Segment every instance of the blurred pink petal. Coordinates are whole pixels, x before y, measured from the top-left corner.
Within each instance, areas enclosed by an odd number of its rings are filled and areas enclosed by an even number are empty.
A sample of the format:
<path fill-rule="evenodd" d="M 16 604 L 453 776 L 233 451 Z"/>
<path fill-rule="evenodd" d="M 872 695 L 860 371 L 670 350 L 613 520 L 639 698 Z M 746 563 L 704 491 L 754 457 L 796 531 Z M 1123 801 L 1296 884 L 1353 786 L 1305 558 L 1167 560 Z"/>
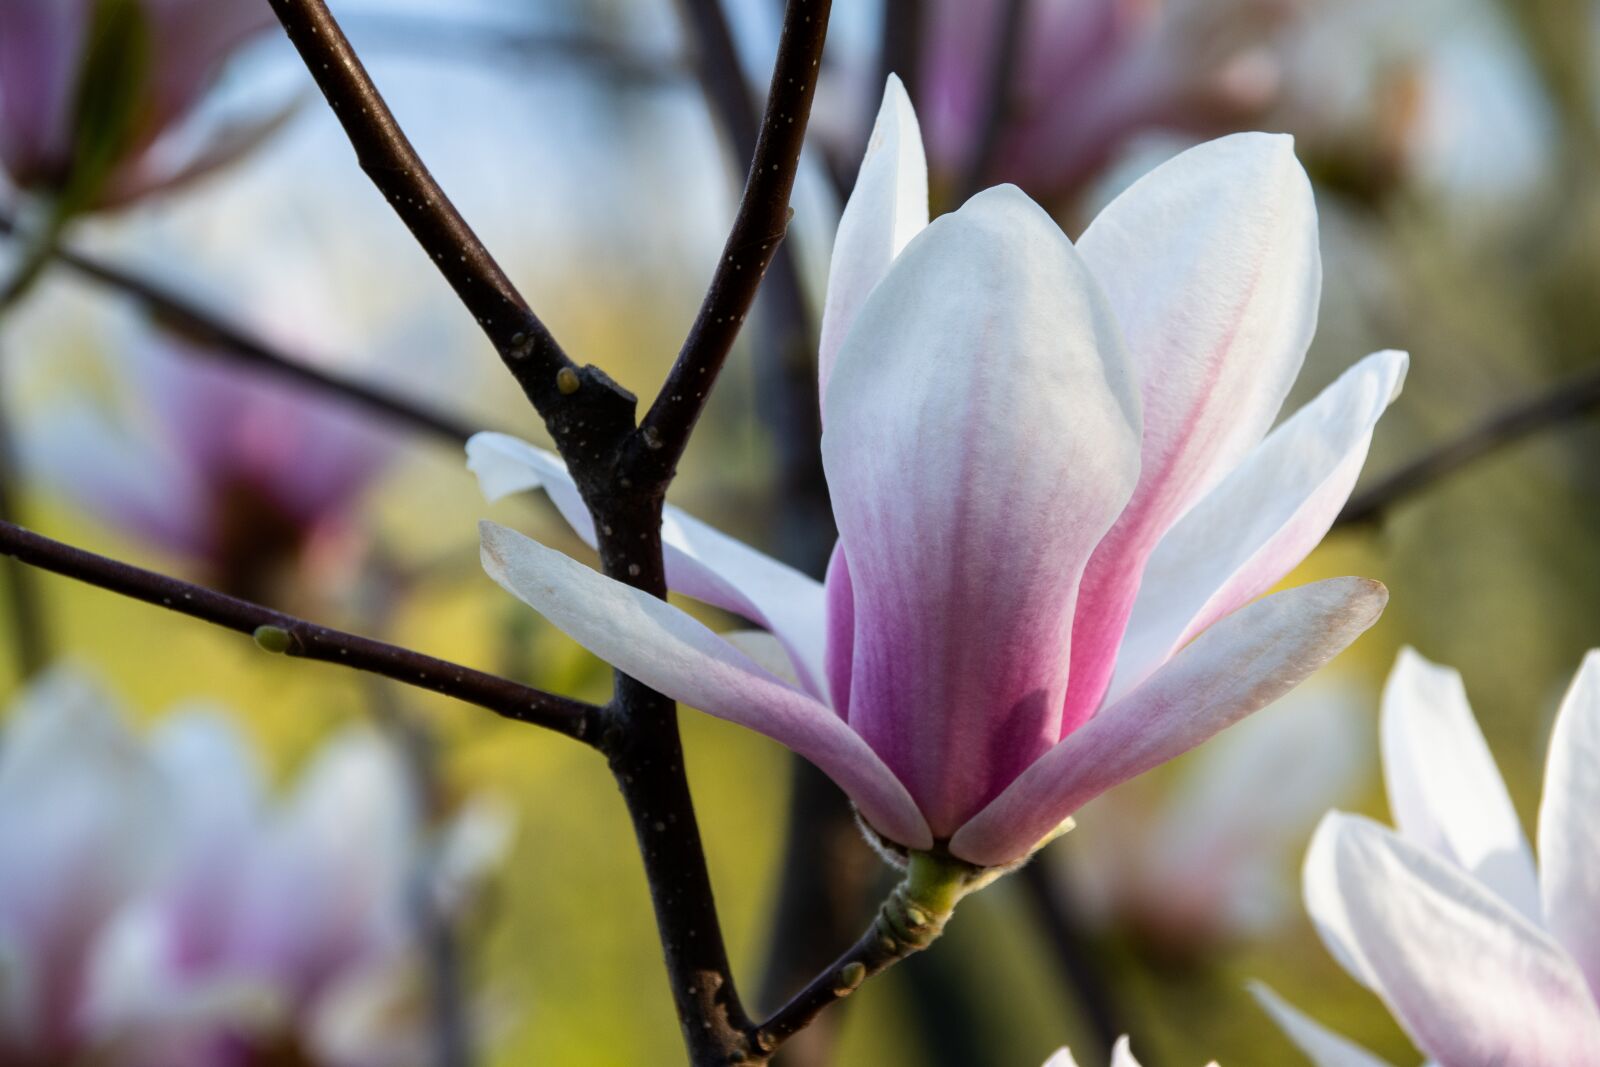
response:
<path fill-rule="evenodd" d="M 73 100 L 78 80 L 78 60 L 84 45 L 90 17 L 90 0 L 8 0 L 0 5 L 0 163 L 17 184 L 59 181 L 70 157 Z"/>
<path fill-rule="evenodd" d="M 133 104 L 132 136 L 91 206 L 114 206 L 174 183 L 241 153 L 252 139 L 228 136 L 225 143 L 204 150 L 181 172 L 161 170 L 153 164 L 160 142 L 192 113 L 234 52 L 274 22 L 270 8 L 259 0 L 137 0 L 150 54 L 144 81 Z M 16 185 L 52 192 L 69 184 L 78 150 L 74 101 L 88 61 L 88 32 L 96 9 L 93 0 L 8 0 L 0 6 L 0 161 Z M 256 132 L 269 132 L 270 121 Z"/>

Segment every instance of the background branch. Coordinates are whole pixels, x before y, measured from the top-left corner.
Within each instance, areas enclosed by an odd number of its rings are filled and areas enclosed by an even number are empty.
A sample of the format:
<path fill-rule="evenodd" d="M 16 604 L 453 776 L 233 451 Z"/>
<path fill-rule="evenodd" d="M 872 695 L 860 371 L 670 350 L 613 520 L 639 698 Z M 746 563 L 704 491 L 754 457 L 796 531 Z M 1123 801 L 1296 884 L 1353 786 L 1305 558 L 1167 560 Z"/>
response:
<path fill-rule="evenodd" d="M 323 0 L 270 0 L 280 22 L 346 132 L 361 168 L 391 205 L 496 348 L 508 369 L 541 415 L 564 454 L 578 446 L 600 422 L 612 427 L 632 423 L 634 398 L 593 367 L 579 368 L 574 365 L 443 191 L 409 141 Z"/>
<path fill-rule="evenodd" d="M 83 276 L 136 301 L 163 327 L 196 343 L 201 354 L 235 362 L 342 399 L 397 424 L 455 444 L 464 444 L 475 430 L 469 426 L 356 382 L 322 371 L 277 348 L 250 331 L 205 308 L 167 286 L 127 269 L 62 246 L 55 252 L 55 260 Z M 0 234 L 15 235 L 16 229 L 14 217 L 0 209 Z"/>
<path fill-rule="evenodd" d="M 0 551 L 22 563 L 254 637 L 264 649 L 294 657 L 321 661 L 375 674 L 485 708 L 511 720 L 538 725 L 573 738 L 595 743 L 600 709 L 425 654 L 320 625 L 184 581 L 149 571 L 59 542 L 9 522 L 0 522 Z"/>
<path fill-rule="evenodd" d="M 1567 380 L 1521 403 L 1503 409 L 1448 442 L 1409 461 L 1351 497 L 1335 522 L 1335 528 L 1374 522 L 1396 504 L 1424 490 L 1474 462 L 1545 429 L 1600 410 L 1600 368 Z"/>
<path fill-rule="evenodd" d="M 684 0 L 699 43 L 698 69 L 733 141 L 742 151 L 749 142 L 751 163 L 739 208 L 700 310 L 660 393 L 641 423 L 641 436 L 650 453 L 639 465 L 659 478 L 670 476 L 705 405 L 711 387 L 737 337 L 765 273 L 778 251 L 792 214 L 790 200 L 817 83 L 831 0 L 790 0 L 787 6 L 764 114 L 757 125 L 744 88 L 743 78 L 718 0 Z M 785 256 L 779 269 L 788 277 L 779 290 L 793 297 L 800 289 L 792 260 Z M 802 321 L 808 317 L 801 299 L 789 314 Z"/>

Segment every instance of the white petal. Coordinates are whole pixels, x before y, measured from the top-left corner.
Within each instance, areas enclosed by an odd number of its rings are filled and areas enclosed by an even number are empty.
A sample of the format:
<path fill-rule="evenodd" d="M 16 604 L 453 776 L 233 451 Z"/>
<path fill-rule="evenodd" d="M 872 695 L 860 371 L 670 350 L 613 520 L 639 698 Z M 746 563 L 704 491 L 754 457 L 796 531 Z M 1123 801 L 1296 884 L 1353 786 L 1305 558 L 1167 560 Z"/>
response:
<path fill-rule="evenodd" d="M 1105 710 L 1050 751 L 953 837 L 950 849 L 962 858 L 981 864 L 1002 864 L 1025 856 L 1049 831 L 1093 797 L 1196 746 L 1238 720 L 1276 700 L 1328 662 L 1375 622 L 1388 598 L 1380 583 L 1354 577 L 1313 583 L 1267 597 L 1218 622 L 1116 705 Z"/>
<path fill-rule="evenodd" d="M 573 639 L 620 670 L 670 697 L 769 736 L 811 760 L 847 792 L 876 830 L 908 847 L 925 848 L 932 844 L 931 834 L 905 789 L 859 736 L 825 705 L 783 683 L 686 614 L 660 600 L 608 578 L 510 530 L 486 522 L 481 524 L 484 569 L 505 589 L 532 606 Z"/>
<path fill-rule="evenodd" d="M 1365 460 L 1376 420 L 1398 394 L 1409 362 L 1405 353 L 1386 351 L 1372 355 L 1349 370 L 1316 399 L 1278 427 L 1164 536 L 1149 559 L 1121 648 L 1109 700 L 1117 700 L 1207 625 L 1269 590 L 1305 558 L 1326 533 L 1351 492 Z"/>
<path fill-rule="evenodd" d="M 1533 922 L 1541 921 L 1539 889 L 1530 850 L 1506 788 L 1474 718 L 1458 672 L 1430 663 L 1411 649 L 1402 649 L 1385 687 L 1381 720 L 1383 763 L 1391 811 L 1397 829 L 1410 840 L 1462 866 Z"/>
<path fill-rule="evenodd" d="M 1189 501 L 1215 482 L 1265 435 L 1297 375 L 1315 328 L 1321 283 L 1316 210 L 1309 182 L 1288 136 L 1244 132 L 1196 146 L 1149 172 L 1103 210 L 1081 237 L 1078 247 L 1111 301 L 1142 382 L 1146 409 L 1146 480 L 1180 481 Z"/>
<path fill-rule="evenodd" d="M 839 350 L 862 305 L 906 244 L 928 224 L 928 176 L 920 129 L 912 104 L 899 78 L 891 72 L 853 191 L 842 212 L 832 253 L 820 334 L 819 359 L 819 386 L 823 397 Z"/>
<path fill-rule="evenodd" d="M 1069 1048 L 1062 1047 L 1052 1054 L 1042 1067 L 1079 1067 Z"/>
<path fill-rule="evenodd" d="M 1539 820 L 1539 849 L 1544 908 L 1549 929 L 1583 969 L 1594 995 L 1600 1001 L 1600 651 L 1589 652 L 1563 701 L 1552 735 Z"/>
<path fill-rule="evenodd" d="M 1263 983 L 1251 982 L 1249 991 L 1285 1034 L 1307 1057 L 1315 1067 L 1392 1067 L 1388 1063 L 1350 1040 L 1327 1029 L 1289 1004 Z"/>
<path fill-rule="evenodd" d="M 1111 1057 L 1111 1067 L 1141 1067 L 1132 1053 L 1129 1037 L 1123 1034 L 1114 1044 Z"/>
<path fill-rule="evenodd" d="M 827 700 L 822 670 L 825 623 L 823 586 L 818 582 L 668 505 L 663 516 L 662 539 L 668 585 L 675 591 L 745 617 L 773 632 L 784 644 L 808 692 Z M 592 520 L 563 462 L 554 454 L 502 433 L 479 433 L 468 442 L 469 468 L 478 476 L 483 492 L 491 501 L 516 492 L 542 488 L 581 539 L 594 548 L 596 539 Z"/>
<path fill-rule="evenodd" d="M 1419 1047 L 1444 1064 L 1516 1064 L 1520 1067 L 1564 1067 L 1595 1063 L 1600 1044 L 1600 1016 L 1583 977 L 1571 958 L 1545 933 L 1454 864 L 1368 819 L 1332 812 L 1315 833 L 1304 870 L 1307 907 L 1325 941 L 1356 963 L 1354 973 L 1372 985 Z"/>

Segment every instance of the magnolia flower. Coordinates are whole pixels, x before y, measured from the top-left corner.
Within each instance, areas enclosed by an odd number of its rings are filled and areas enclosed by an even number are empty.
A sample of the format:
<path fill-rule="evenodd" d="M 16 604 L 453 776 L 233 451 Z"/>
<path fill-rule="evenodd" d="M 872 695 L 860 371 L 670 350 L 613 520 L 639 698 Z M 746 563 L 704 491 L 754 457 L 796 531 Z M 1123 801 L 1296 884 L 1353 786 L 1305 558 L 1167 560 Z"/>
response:
<path fill-rule="evenodd" d="M 1132 1054 L 1128 1037 L 1124 1036 L 1118 1039 L 1113 1049 L 1110 1067 L 1140 1067 L 1139 1061 Z M 1045 1062 L 1044 1067 L 1078 1067 L 1078 1063 L 1068 1048 L 1062 1047 Z M 1217 1067 L 1216 1061 L 1212 1061 L 1207 1067 Z"/>
<path fill-rule="evenodd" d="M 1075 832 L 1045 858 L 1058 860 L 1063 887 L 1084 919 L 1134 934 L 1143 946 L 1169 957 L 1195 958 L 1242 939 L 1261 936 L 1289 912 L 1289 871 L 1307 834 L 1331 804 L 1348 795 L 1364 770 L 1363 723 L 1347 685 L 1325 682 L 1324 673 L 1188 758 L 1178 781 L 1163 793 L 1149 787 L 1149 777 L 1097 798 L 1081 812 Z"/>
<path fill-rule="evenodd" d="M 36 686 L 12 713 L 0 761 L 0 1061 L 23 1065 L 92 1061 L 130 1067 L 241 1067 L 272 1050 L 296 1050 L 296 1062 L 354 1067 L 427 1062 L 426 1026 L 406 1001 L 417 997 L 416 897 L 421 854 L 411 785 L 395 748 L 369 733 L 353 731 L 326 744 L 283 805 L 272 805 L 245 744 L 225 718 L 198 710 L 169 716 L 146 743 L 128 734 L 102 694 L 78 676 L 58 670 Z M 503 846 L 507 823 L 497 810 L 469 807 L 445 833 L 439 876 L 431 882 L 441 905 L 463 906 L 463 885 Z M 379 1041 L 351 1042 L 352 1024 Z M 381 989 L 388 991 L 381 1014 L 368 1005 Z"/>
<path fill-rule="evenodd" d="M 117 411 L 107 412 L 80 395 L 42 410 L 29 420 L 23 438 L 24 458 L 40 477 L 112 525 L 166 552 L 195 561 L 213 583 L 240 595 L 259 596 L 286 568 L 304 564 L 313 572 L 339 570 L 319 563 L 345 560 L 357 541 L 351 516 L 361 496 L 383 470 L 392 450 L 386 436 L 339 404 L 191 351 L 173 337 L 151 337 L 129 344 L 117 376 L 122 380 Z"/>
<path fill-rule="evenodd" d="M 1136 136 L 1155 130 L 1210 135 L 1226 132 L 1262 115 L 1276 97 L 1284 73 L 1276 45 L 1279 27 L 1296 11 L 1297 0 L 1047 0 L 1027 6 L 1011 77 L 1007 81 L 1008 105 L 991 173 L 1047 197 L 1076 190 Z M 963 173 L 986 135 L 1005 4 L 997 0 L 943 0 L 929 6 L 923 40 L 919 99 L 928 117 L 928 145 L 936 171 Z"/>
<path fill-rule="evenodd" d="M 1314 207 L 1288 138 L 1250 135 L 1213 142 L 1178 157 L 1129 189 L 1073 246 L 1046 213 L 1013 186 L 991 189 L 929 225 L 924 159 L 915 116 L 898 81 L 891 80 L 869 152 L 837 233 L 821 333 L 822 454 L 841 537 L 822 585 L 669 508 L 663 525 L 668 582 L 678 591 L 751 619 L 782 642 L 792 683 L 678 610 L 495 524 L 483 525 L 483 561 L 492 577 L 600 657 L 672 698 L 764 733 L 816 763 L 850 795 L 867 825 L 898 850 L 936 847 L 981 868 L 1019 862 L 1092 797 L 1182 752 L 1282 695 L 1349 644 L 1378 617 L 1387 594 L 1379 583 L 1346 577 L 1259 598 L 1320 540 L 1356 479 L 1375 421 L 1399 388 L 1407 358 L 1382 352 L 1355 366 L 1311 405 L 1267 435 L 1312 333 L 1320 282 Z M 566 470 L 548 453 L 502 435 L 478 435 L 468 453 L 489 497 L 542 485 L 581 536 L 595 531 Z"/>
<path fill-rule="evenodd" d="M 1420 1050 L 1443 1067 L 1492 1064 L 1520 1067 L 1592 1067 L 1600 1063 L 1600 722 L 1600 651 L 1590 651 L 1566 695 L 1553 728 L 1538 826 L 1538 868 L 1456 672 L 1432 664 L 1408 649 L 1400 655 L 1383 697 L 1382 742 L 1389 801 L 1398 831 L 1357 816 L 1330 811 L 1314 836 L 1305 867 L 1306 907 L 1330 952 L 1350 974 L 1380 996 Z M 1256 992 L 1287 1033 L 1319 1067 L 1382 1067 L 1383 1061 L 1297 1012 L 1263 987 Z"/>
<path fill-rule="evenodd" d="M 0 163 L 18 187 L 57 194 L 86 179 L 82 167 L 95 168 L 88 202 L 78 207 L 114 206 L 187 180 L 232 160 L 270 131 L 283 115 L 248 121 L 222 131 L 198 151 L 181 152 L 167 135 L 191 113 L 233 52 L 273 21 L 269 7 L 260 0 L 7 0 L 0 4 Z"/>

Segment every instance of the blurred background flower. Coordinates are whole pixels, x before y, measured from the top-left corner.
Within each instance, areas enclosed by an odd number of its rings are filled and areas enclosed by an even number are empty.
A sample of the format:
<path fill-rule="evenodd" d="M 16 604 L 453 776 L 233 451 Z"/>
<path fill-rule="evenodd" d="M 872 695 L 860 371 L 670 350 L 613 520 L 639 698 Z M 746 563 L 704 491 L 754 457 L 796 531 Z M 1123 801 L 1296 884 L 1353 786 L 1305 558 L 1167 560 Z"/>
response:
<path fill-rule="evenodd" d="M 169 713 L 145 741 L 128 732 L 110 698 L 85 676 L 58 667 L 26 692 L 8 720 L 0 764 L 0 855 L 6 875 L 0 882 L 0 1044 L 8 1063 L 51 1064 L 84 1060 L 112 1064 L 238 1067 L 281 1062 L 338 1065 L 426 1063 L 434 1061 L 424 963 L 426 922 L 461 922 L 509 837 L 509 815 L 485 800 L 474 800 L 435 828 L 396 745 L 367 729 L 344 732 L 320 747 L 283 802 L 272 801 L 251 748 L 223 711 L 190 709 Z"/>

